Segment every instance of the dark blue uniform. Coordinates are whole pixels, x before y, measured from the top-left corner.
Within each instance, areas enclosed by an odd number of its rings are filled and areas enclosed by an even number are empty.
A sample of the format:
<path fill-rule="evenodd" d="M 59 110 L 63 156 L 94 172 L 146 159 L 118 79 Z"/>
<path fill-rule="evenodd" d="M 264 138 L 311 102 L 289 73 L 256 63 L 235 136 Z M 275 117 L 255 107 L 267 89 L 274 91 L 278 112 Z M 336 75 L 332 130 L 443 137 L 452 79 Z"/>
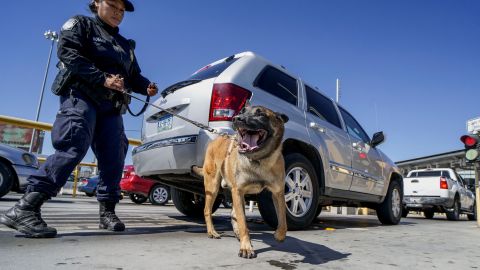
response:
<path fill-rule="evenodd" d="M 98 160 L 99 178 L 97 197 L 98 201 L 111 202 L 118 202 L 120 194 L 119 183 L 123 169 L 124 161 L 128 148 L 128 142 L 124 132 L 123 121 L 119 104 L 124 99 L 121 94 L 104 87 L 105 77 L 109 74 L 119 74 L 124 77 L 125 87 L 139 93 L 146 95 L 150 81 L 142 76 L 132 48 L 132 44 L 118 33 L 118 28 L 113 28 L 102 21 L 97 17 L 75 16 L 66 22 L 62 28 L 58 45 L 58 59 L 73 73 L 73 81 L 67 93 L 63 93 L 60 98 L 60 109 L 57 114 L 51 134 L 53 145 L 56 151 L 53 155 L 49 156 L 36 175 L 32 175 L 29 179 L 28 192 L 41 192 L 53 197 L 58 193 L 75 167 L 84 157 L 90 145 Z"/>

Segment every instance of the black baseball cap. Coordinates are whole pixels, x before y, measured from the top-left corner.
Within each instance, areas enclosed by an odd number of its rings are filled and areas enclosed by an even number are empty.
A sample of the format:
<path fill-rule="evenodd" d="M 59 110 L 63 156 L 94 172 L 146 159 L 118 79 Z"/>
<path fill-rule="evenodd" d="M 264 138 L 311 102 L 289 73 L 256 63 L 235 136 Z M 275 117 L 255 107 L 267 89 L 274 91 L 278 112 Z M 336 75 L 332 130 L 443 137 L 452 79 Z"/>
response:
<path fill-rule="evenodd" d="M 125 11 L 129 12 L 133 12 L 134 11 L 134 7 L 132 3 L 128 0 L 122 0 L 125 6 Z"/>

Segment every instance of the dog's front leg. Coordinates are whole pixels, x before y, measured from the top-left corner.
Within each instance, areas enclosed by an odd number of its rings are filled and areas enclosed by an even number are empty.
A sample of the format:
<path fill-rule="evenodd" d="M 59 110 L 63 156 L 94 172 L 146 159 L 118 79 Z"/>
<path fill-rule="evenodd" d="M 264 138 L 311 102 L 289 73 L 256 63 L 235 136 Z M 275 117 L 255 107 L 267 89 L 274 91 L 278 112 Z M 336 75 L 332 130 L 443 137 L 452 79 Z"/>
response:
<path fill-rule="evenodd" d="M 248 258 L 255 258 L 256 255 L 250 241 L 249 232 L 247 227 L 245 214 L 244 209 L 245 207 L 243 203 L 243 199 L 244 195 L 243 192 L 240 192 L 237 187 L 232 187 L 232 197 L 234 212 L 236 218 L 238 229 L 240 245 L 239 257 Z"/>
<path fill-rule="evenodd" d="M 231 216 L 231 222 L 234 233 L 236 238 L 240 241 L 240 235 L 239 230 L 236 213 L 235 212 L 235 207 L 232 207 Z M 245 202 L 244 197 L 241 197 L 242 200 L 241 205 L 245 206 Z M 244 208 L 243 209 L 244 211 Z"/>
<path fill-rule="evenodd" d="M 287 229 L 286 216 L 286 206 L 285 197 L 283 189 L 285 187 L 282 187 L 279 191 L 272 193 L 272 197 L 273 201 L 276 211 L 277 219 L 278 223 L 277 228 L 274 234 L 274 238 L 279 242 L 283 242 L 285 240 L 286 236 Z"/>

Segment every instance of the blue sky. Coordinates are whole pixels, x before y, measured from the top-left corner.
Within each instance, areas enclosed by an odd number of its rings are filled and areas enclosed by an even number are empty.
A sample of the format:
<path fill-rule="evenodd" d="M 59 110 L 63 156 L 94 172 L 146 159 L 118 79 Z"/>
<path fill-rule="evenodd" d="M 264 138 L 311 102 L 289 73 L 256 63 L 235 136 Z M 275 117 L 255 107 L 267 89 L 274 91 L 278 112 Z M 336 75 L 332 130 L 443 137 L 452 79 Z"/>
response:
<path fill-rule="evenodd" d="M 407 0 L 403 1 L 361 0 L 312 1 L 252 0 L 232 1 L 134 0 L 136 12 L 127 14 L 119 30 L 122 34 L 137 41 L 136 54 L 144 75 L 157 83 L 161 89 L 188 76 L 199 68 L 218 59 L 243 51 L 253 51 L 286 68 L 335 99 L 335 79 L 340 77 L 342 92 L 340 103 L 354 115 L 370 135 L 379 130 L 384 130 L 388 140 L 379 147 L 395 161 L 462 149 L 459 138 L 466 130 L 466 120 L 479 116 L 480 90 L 480 2 L 473 0 Z M 35 118 L 50 42 L 44 39 L 43 33 L 49 29 L 58 31 L 68 18 L 77 14 L 87 15 L 87 0 L 18 0 L 3 2 L 0 23 L 2 37 L 0 47 L 0 114 L 30 119 Z M 57 59 L 54 51 L 39 121 L 52 123 L 58 108 L 58 98 L 48 91 L 56 71 L 55 64 Z M 124 116 L 128 137 L 139 138 L 142 118 Z M 48 139 L 43 151 L 50 155 L 53 151 Z M 92 161 L 94 156 L 90 152 L 84 161 Z M 130 152 L 126 164 L 132 163 Z"/>

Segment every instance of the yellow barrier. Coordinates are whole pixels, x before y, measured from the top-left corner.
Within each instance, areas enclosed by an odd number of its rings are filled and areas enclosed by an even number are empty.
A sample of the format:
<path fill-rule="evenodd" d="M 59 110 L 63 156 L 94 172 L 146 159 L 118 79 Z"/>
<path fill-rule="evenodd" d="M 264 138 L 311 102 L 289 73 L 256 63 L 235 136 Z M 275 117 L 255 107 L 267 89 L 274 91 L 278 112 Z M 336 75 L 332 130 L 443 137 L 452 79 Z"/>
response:
<path fill-rule="evenodd" d="M 0 115 L 0 123 L 10 124 L 26 128 L 30 128 L 47 131 L 52 131 L 52 124 L 42 122 L 38 122 L 30 120 L 2 115 Z M 74 171 L 74 183 L 72 197 L 76 197 L 76 191 L 78 179 L 79 170 L 79 166 L 88 166 L 95 167 L 98 165 L 95 163 L 88 163 L 82 162 L 77 165 Z M 141 140 L 128 138 L 129 144 L 133 146 L 137 146 L 141 145 Z M 38 160 L 44 162 L 46 158 L 39 157 Z"/>
<path fill-rule="evenodd" d="M 0 121 L 1 123 L 10 124 L 27 128 L 31 128 L 48 131 L 51 131 L 52 128 L 52 124 L 42 122 L 38 122 L 30 120 L 2 115 L 0 115 Z M 134 139 L 128 138 L 129 144 L 133 146 L 137 146 L 141 145 L 141 141 L 137 139 Z"/>

